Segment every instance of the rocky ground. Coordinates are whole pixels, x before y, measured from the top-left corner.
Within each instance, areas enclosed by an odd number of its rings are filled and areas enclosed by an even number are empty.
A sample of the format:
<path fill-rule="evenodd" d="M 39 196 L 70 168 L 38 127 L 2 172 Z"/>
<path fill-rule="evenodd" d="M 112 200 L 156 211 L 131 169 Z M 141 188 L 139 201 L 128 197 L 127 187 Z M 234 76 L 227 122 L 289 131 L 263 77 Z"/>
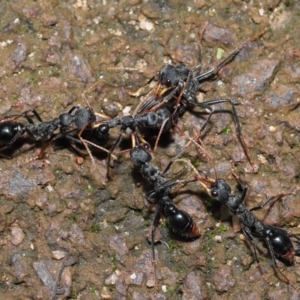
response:
<path fill-rule="evenodd" d="M 208 70 L 244 42 L 264 30 L 269 29 L 261 38 L 248 43 L 232 62 L 222 69 L 216 80 L 206 82 L 198 100 L 204 101 L 221 98 L 231 98 L 240 104 L 236 107 L 254 168 L 250 165 L 236 135 L 236 129 L 230 113 L 214 114 L 203 142 L 204 149 L 201 153 L 191 145 L 184 155 L 201 173 L 214 178 L 213 166 L 217 169 L 218 176 L 227 180 L 234 189 L 236 183 L 231 172 L 232 167 L 249 186 L 247 205 L 251 207 L 264 203 L 265 197 L 290 192 L 295 193 L 254 214 L 265 222 L 299 234 L 300 200 L 299 180 L 300 172 L 300 117 L 299 110 L 300 52 L 299 47 L 300 3 L 296 1 L 223 1 L 193 0 L 187 6 L 186 1 L 143 1 L 139 0 L 119 1 L 76 0 L 72 1 L 25 1 L 13 0 L 0 2 L 0 112 L 2 116 L 21 113 L 28 109 L 36 109 L 44 121 L 52 119 L 75 105 L 87 106 L 81 95 L 86 90 L 86 97 L 94 111 L 113 117 L 133 112 L 141 99 L 129 95 L 128 91 L 136 91 L 160 70 L 166 62 L 183 63 L 192 69 L 201 62 L 202 70 Z M 174 201 L 191 215 L 200 229 L 201 238 L 189 243 L 173 239 L 163 221 L 160 226 L 161 242 L 156 245 L 157 295 L 155 291 L 150 246 L 146 239 L 153 217 L 153 211 L 145 199 L 144 180 L 133 165 L 128 152 L 119 155 L 111 172 L 111 181 L 105 182 L 106 156 L 94 151 L 95 166 L 88 156 L 80 155 L 66 147 L 58 149 L 47 147 L 45 160 L 33 160 L 39 152 L 39 146 L 20 139 L 11 152 L 12 160 L 1 156 L 0 199 L 0 299 L 257 299 L 299 299 L 300 260 L 296 256 L 294 265 L 290 266 L 278 262 L 280 269 L 290 280 L 290 285 L 272 268 L 272 261 L 265 246 L 258 242 L 260 264 L 264 277 L 260 273 L 251 246 L 241 234 L 237 219 L 229 217 L 225 209 L 212 202 L 197 182 L 182 189 Z M 165 141 L 161 142 L 152 163 L 162 169 L 186 142 L 185 137 L 175 129 Z M 190 136 L 201 127 L 205 117 L 197 111 L 188 111 L 179 122 L 180 129 Z M 173 177 L 182 175 L 177 168 L 182 168 L 182 164 L 176 164 L 167 175 Z M 87 89 L 101 77 L 95 89 Z M 217 108 L 229 109 L 226 104 Z M 112 139 L 119 133 L 115 130 Z"/>

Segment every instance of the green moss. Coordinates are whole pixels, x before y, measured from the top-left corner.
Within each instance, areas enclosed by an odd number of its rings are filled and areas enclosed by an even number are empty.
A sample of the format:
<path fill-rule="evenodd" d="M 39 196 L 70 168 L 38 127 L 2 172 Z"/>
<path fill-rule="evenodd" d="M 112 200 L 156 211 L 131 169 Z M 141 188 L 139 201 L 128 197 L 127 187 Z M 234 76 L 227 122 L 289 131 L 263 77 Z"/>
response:
<path fill-rule="evenodd" d="M 112 270 L 115 271 L 118 269 L 116 263 L 115 265 L 116 260 L 115 255 L 110 256 L 109 258 L 112 263 Z"/>
<path fill-rule="evenodd" d="M 56 70 L 58 71 L 55 71 L 51 72 L 50 76 L 55 77 L 60 77 L 61 75 L 60 71 Z"/>
<path fill-rule="evenodd" d="M 113 264 L 112 269 L 114 271 L 118 270 L 117 269 L 117 265 Z"/>
<path fill-rule="evenodd" d="M 284 3 L 285 6 L 288 7 L 292 6 L 294 4 L 294 0 L 285 0 Z"/>
<path fill-rule="evenodd" d="M 90 232 L 94 233 L 98 233 L 101 232 L 101 228 L 100 225 L 96 224 L 93 224 L 91 227 Z"/>
<path fill-rule="evenodd" d="M 162 220 L 161 222 L 161 226 L 165 228 L 169 226 L 168 225 L 166 220 Z"/>
<path fill-rule="evenodd" d="M 197 161 L 193 162 L 193 166 L 196 168 L 200 166 L 200 161 L 199 160 L 195 160 Z"/>
<path fill-rule="evenodd" d="M 228 229 L 226 225 L 221 224 L 218 228 L 217 226 L 217 229 L 218 233 L 222 233 L 227 232 Z"/>
<path fill-rule="evenodd" d="M 228 125 L 221 133 L 221 134 L 225 134 L 226 135 L 230 133 L 231 131 L 231 129 Z"/>
<path fill-rule="evenodd" d="M 13 101 L 19 100 L 18 99 L 18 95 L 14 94 L 11 96 L 11 97 Z"/>
<path fill-rule="evenodd" d="M 93 188 L 89 185 L 88 186 L 87 191 L 89 194 L 93 192 Z"/>
<path fill-rule="evenodd" d="M 171 240 L 166 244 L 168 244 L 168 248 L 170 252 L 172 252 L 177 248 L 177 244 L 176 241 L 172 240 Z"/>
<path fill-rule="evenodd" d="M 76 214 L 72 214 L 68 216 L 69 219 L 74 222 L 77 222 L 78 219 Z"/>
<path fill-rule="evenodd" d="M 209 197 L 206 197 L 205 200 L 205 204 L 207 208 L 208 208 L 212 207 L 214 202 L 213 198 Z"/>

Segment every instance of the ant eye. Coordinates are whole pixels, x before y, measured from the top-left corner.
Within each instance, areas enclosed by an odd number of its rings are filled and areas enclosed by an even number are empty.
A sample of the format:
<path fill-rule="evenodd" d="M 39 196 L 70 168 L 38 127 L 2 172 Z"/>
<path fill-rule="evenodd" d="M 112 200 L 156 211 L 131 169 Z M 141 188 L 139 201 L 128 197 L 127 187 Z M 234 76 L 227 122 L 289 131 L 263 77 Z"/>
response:
<path fill-rule="evenodd" d="M 211 194 L 212 197 L 217 197 L 218 196 L 218 192 L 214 191 L 212 191 Z"/>
<path fill-rule="evenodd" d="M 149 150 L 150 149 L 150 145 L 148 143 L 144 143 L 140 146 L 143 146 L 141 147 L 145 149 L 143 150 Z"/>

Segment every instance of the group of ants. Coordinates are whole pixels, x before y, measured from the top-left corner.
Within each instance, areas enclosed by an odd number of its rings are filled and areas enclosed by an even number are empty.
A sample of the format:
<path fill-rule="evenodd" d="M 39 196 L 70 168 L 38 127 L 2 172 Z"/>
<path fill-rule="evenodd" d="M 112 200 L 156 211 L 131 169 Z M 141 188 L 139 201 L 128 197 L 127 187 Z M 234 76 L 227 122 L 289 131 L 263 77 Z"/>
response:
<path fill-rule="evenodd" d="M 85 109 L 75 105 L 68 111 L 49 121 L 43 121 L 38 113 L 34 110 L 29 110 L 17 115 L 11 115 L 4 118 L 0 123 L 0 152 L 4 153 L 15 146 L 16 142 L 25 138 L 35 142 L 43 142 L 39 157 L 43 157 L 45 150 L 53 141 L 63 138 L 75 144 L 84 146 L 95 164 L 94 158 L 91 153 L 91 148 L 95 147 L 107 153 L 108 160 L 106 177 L 109 178 L 111 159 L 115 157 L 114 152 L 120 144 L 126 131 L 131 131 L 132 147 L 129 151 L 134 165 L 139 169 L 142 175 L 148 182 L 152 189 L 147 195 L 147 200 L 156 206 L 151 229 L 151 242 L 153 263 L 155 259 L 155 232 L 162 214 L 167 221 L 170 231 L 179 237 L 192 240 L 200 236 L 196 223 L 187 212 L 176 207 L 173 201 L 174 188 L 195 181 L 201 182 L 214 200 L 227 206 L 233 215 L 237 215 L 242 227 L 242 232 L 252 245 L 255 259 L 262 277 L 264 277 L 259 262 L 256 238 L 264 241 L 271 257 L 274 270 L 283 277 L 286 282 L 299 292 L 300 291 L 279 268 L 276 262 L 276 258 L 290 265 L 294 263 L 294 255 L 300 255 L 300 251 L 297 247 L 300 243 L 300 238 L 284 229 L 269 225 L 257 219 L 253 211 L 273 203 L 287 194 L 281 194 L 268 199 L 266 203 L 260 206 L 248 209 L 245 203 L 247 192 L 247 186 L 242 187 L 241 193 L 232 193 L 230 185 L 224 180 L 218 178 L 215 170 L 215 179 L 211 179 L 198 175 L 189 180 L 173 180 L 164 176 L 174 161 L 183 160 L 179 158 L 190 143 L 199 144 L 204 131 L 214 113 L 225 113 L 214 109 L 214 105 L 222 103 L 229 103 L 231 107 L 231 112 L 236 126 L 237 134 L 248 160 L 252 164 L 248 149 L 243 137 L 241 128 L 234 102 L 230 99 L 218 99 L 202 102 L 198 102 L 196 97 L 203 83 L 216 77 L 221 69 L 235 58 L 249 41 L 242 44 L 216 66 L 201 73 L 200 66 L 190 69 L 183 65 L 166 64 L 157 74 L 157 84 L 138 106 L 132 115 L 127 115 L 112 119 L 106 118 L 96 112 L 88 105 Z M 173 158 L 163 172 L 151 163 L 153 151 L 142 135 L 144 131 L 151 130 L 157 130 L 155 149 L 162 134 L 174 127 L 178 128 L 177 122 L 182 115 L 191 108 L 203 108 L 207 116 L 197 136 L 190 140 L 188 144 Z M 105 145 L 110 141 L 110 130 L 117 127 L 121 128 L 119 134 L 108 150 Z M 262 35 L 262 33 L 249 40 L 251 41 Z M 40 122 L 36 125 L 33 118 Z M 23 118 L 24 122 L 19 121 Z"/>

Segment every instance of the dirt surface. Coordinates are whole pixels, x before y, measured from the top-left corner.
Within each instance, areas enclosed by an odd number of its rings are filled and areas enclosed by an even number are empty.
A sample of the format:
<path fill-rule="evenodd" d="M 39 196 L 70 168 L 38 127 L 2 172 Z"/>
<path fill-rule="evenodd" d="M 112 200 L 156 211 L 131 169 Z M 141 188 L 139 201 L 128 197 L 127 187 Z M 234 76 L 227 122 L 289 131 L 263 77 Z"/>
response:
<path fill-rule="evenodd" d="M 129 96 L 128 91 L 135 91 L 142 86 L 168 62 L 183 63 L 191 69 L 200 63 L 203 71 L 218 64 L 218 56 L 227 57 L 236 47 L 267 28 L 267 32 L 259 39 L 248 43 L 232 62 L 221 70 L 216 79 L 206 83 L 198 99 L 203 101 L 229 97 L 240 104 L 236 107 L 254 167 L 250 165 L 237 138 L 235 126 L 230 114 L 215 114 L 203 141 L 205 151 L 199 154 L 194 146 L 189 147 L 183 156 L 194 164 L 202 174 L 214 177 L 213 165 L 221 177 L 227 180 L 234 190 L 236 183 L 231 173 L 231 166 L 249 186 L 247 205 L 251 207 L 264 203 L 266 196 L 295 192 L 272 205 L 256 212 L 257 216 L 266 222 L 299 234 L 300 202 L 300 114 L 299 110 L 300 54 L 299 44 L 300 2 L 291 0 L 281 1 L 214 1 L 202 0 L 186 1 L 143 1 L 139 0 L 119 1 L 76 0 L 72 1 L 24 1 L 12 0 L 0 2 L 0 116 L 23 113 L 27 109 L 36 109 L 44 121 L 52 119 L 75 105 L 86 106 L 81 94 L 100 78 L 96 88 L 87 92 L 86 97 L 94 111 L 113 117 L 133 112 L 141 99 Z M 272 261 L 265 246 L 259 242 L 259 256 L 263 279 L 254 260 L 252 248 L 241 236 L 239 224 L 229 216 L 225 209 L 210 201 L 198 183 L 190 184 L 182 189 L 174 201 L 192 216 L 200 230 L 201 238 L 189 243 L 173 239 L 164 223 L 160 225 L 162 242 L 156 245 L 157 294 L 155 295 L 151 250 L 146 238 L 153 218 L 153 211 L 145 199 L 144 182 L 138 169 L 134 168 L 128 152 L 119 155 L 111 172 L 111 179 L 105 186 L 106 156 L 95 152 L 95 166 L 86 155 L 82 164 L 79 155 L 65 147 L 55 150 L 49 146 L 45 160 L 33 160 L 40 150 L 38 145 L 21 141 L 16 143 L 10 158 L 0 157 L 0 200 L 0 299 L 273 299 L 300 299 L 300 293 L 273 270 Z M 173 130 L 168 141 L 162 143 L 154 155 L 153 164 L 162 169 L 187 141 L 178 130 Z M 198 130 L 205 119 L 199 113 L 188 111 L 178 124 L 187 136 Z M 278 262 L 280 268 L 296 288 L 300 289 L 300 259 L 296 258 L 292 267 Z M 169 178 L 178 175 L 177 165 L 168 174 Z M 228 109 L 226 104 L 217 108 Z M 115 130 L 112 139 L 119 133 Z"/>

